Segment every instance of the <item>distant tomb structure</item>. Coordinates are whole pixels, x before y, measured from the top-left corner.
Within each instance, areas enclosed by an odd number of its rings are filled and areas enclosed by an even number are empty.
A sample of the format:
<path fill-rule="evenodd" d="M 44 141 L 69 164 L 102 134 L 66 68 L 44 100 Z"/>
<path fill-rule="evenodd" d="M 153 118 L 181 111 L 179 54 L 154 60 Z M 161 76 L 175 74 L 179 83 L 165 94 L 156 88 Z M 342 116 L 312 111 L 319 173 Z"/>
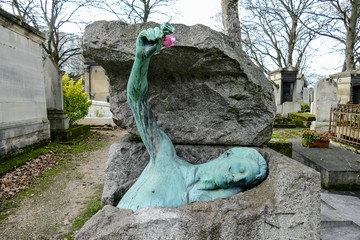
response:
<path fill-rule="evenodd" d="M 85 67 L 84 76 L 84 80 L 85 90 L 89 95 L 89 99 L 92 100 L 101 101 L 105 102 L 109 100 L 110 93 L 109 92 L 109 84 L 107 76 L 106 76 L 104 68 L 103 68 L 94 61 L 90 59 L 86 58 L 85 57 L 84 69 Z"/>
<path fill-rule="evenodd" d="M 50 122 L 50 129 L 54 130 L 69 129 L 69 119 L 67 115 L 64 110 L 63 93 L 62 84 L 62 80 L 63 72 L 59 70 L 59 68 L 53 63 L 48 56 L 43 63 L 43 71 L 45 86 L 46 101 L 47 111 L 47 115 Z"/>
<path fill-rule="evenodd" d="M 272 72 L 269 75 L 270 80 L 274 83 L 274 87 L 275 97 L 277 108 L 277 113 L 286 116 L 291 112 L 296 112 L 300 110 L 302 103 L 309 104 L 309 91 L 307 88 L 308 83 L 305 78 L 303 74 L 298 74 L 298 69 L 291 67 L 283 68 Z"/>
<path fill-rule="evenodd" d="M 338 89 L 338 103 L 341 104 L 360 104 L 360 71 L 354 71 L 350 72 L 342 72 L 331 75 L 329 76 L 337 83 Z"/>
<path fill-rule="evenodd" d="M 0 51 L 1 55 L 0 62 L 0 144 L 0 158 L 17 151 L 25 146 L 37 143 L 50 138 L 49 122 L 47 116 L 46 99 L 44 81 L 42 73 L 42 59 L 41 44 L 45 39 L 44 34 L 29 26 L 20 22 L 16 17 L 0 9 Z"/>

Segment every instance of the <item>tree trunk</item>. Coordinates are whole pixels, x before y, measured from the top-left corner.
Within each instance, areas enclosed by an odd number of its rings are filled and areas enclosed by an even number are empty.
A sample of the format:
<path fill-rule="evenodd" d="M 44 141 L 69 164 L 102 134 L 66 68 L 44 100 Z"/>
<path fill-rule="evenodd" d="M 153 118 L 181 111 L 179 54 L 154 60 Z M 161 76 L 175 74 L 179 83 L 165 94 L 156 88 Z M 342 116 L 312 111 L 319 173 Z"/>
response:
<path fill-rule="evenodd" d="M 233 38 L 236 43 L 240 46 L 241 46 L 241 31 L 239 18 L 238 13 L 238 0 L 221 0 L 222 10 L 222 16 L 224 28 L 224 33 L 229 36 Z"/>
<path fill-rule="evenodd" d="M 359 17 L 359 13 L 358 13 L 360 6 L 360 1 L 358 0 L 353 0 L 352 3 L 351 16 L 350 14 L 349 22 L 347 27 L 346 44 L 345 54 L 346 58 L 345 61 L 346 71 L 350 71 L 355 70 L 354 50 L 354 46 L 356 41 L 356 28 L 357 20 Z"/>

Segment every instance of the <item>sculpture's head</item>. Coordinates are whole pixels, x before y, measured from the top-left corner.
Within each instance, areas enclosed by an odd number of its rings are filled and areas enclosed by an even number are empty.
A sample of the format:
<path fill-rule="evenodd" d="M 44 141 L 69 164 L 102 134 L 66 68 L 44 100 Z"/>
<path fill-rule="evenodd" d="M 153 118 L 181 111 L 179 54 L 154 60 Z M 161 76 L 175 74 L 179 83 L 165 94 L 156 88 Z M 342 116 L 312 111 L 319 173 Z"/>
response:
<path fill-rule="evenodd" d="M 266 176 L 267 169 L 264 169 L 262 165 L 266 163 L 263 159 L 260 154 L 256 152 L 251 149 L 244 149 L 234 148 L 227 151 L 221 156 L 225 161 L 214 170 L 214 176 L 215 184 L 221 188 L 228 188 L 240 186 L 243 187 L 250 186 L 256 184 Z M 249 153 L 245 154 L 243 153 L 248 151 L 250 151 Z"/>

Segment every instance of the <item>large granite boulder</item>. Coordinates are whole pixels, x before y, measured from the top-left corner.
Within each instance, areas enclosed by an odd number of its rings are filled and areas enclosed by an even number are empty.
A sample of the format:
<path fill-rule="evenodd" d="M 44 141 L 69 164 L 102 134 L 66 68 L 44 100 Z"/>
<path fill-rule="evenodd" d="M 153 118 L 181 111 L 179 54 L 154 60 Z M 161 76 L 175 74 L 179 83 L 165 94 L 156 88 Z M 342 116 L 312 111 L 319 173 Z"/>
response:
<path fill-rule="evenodd" d="M 198 202 L 176 208 L 167 207 L 161 208 L 144 208 L 134 212 L 130 210 L 119 209 L 110 205 L 106 206 L 88 221 L 76 236 L 77 240 L 105 239 L 231 239 L 320 239 L 320 173 L 270 149 L 263 149 L 256 149 L 265 157 L 269 166 L 269 175 L 259 186 L 226 199 L 218 199 L 208 202 Z M 141 154 L 135 152 L 139 150 L 134 147 L 129 156 Z"/>
<path fill-rule="evenodd" d="M 174 23 L 176 40 L 174 46 L 168 49 L 162 49 L 159 53 L 152 57 L 148 73 L 150 105 L 158 119 L 158 124 L 175 144 L 193 144 L 259 146 L 265 143 L 271 138 L 273 121 L 276 111 L 272 85 L 266 78 L 261 70 L 254 65 L 245 54 L 230 38 L 203 25 L 187 26 Z M 108 22 L 104 21 L 98 21 L 86 27 L 84 35 L 84 55 L 94 60 L 105 69 L 110 82 L 111 110 L 114 115 L 114 122 L 118 125 L 126 128 L 131 134 L 137 134 L 136 126 L 131 112 L 127 103 L 126 88 L 134 57 L 137 36 L 142 30 L 160 25 L 153 22 L 131 25 L 117 21 Z"/>

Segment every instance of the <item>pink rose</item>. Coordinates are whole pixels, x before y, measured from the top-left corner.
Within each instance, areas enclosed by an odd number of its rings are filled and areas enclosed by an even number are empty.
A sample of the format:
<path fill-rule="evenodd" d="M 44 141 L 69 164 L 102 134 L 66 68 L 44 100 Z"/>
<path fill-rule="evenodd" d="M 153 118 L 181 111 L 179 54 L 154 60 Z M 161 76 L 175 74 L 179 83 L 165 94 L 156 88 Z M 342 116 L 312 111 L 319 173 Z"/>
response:
<path fill-rule="evenodd" d="M 166 35 L 163 41 L 162 45 L 166 47 L 167 48 L 169 48 L 174 45 L 175 37 L 174 37 L 171 35 Z"/>

